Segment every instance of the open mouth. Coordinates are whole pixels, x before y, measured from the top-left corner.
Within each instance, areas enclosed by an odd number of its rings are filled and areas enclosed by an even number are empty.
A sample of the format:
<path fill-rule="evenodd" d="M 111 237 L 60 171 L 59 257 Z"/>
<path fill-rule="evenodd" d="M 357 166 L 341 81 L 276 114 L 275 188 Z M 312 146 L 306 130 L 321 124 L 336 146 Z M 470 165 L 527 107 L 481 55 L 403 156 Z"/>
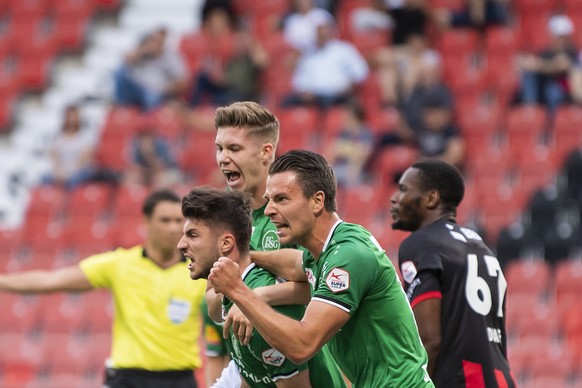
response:
<path fill-rule="evenodd" d="M 275 224 L 277 236 L 278 235 L 282 233 L 289 228 L 289 225 L 287 224 L 277 223 Z"/>
<path fill-rule="evenodd" d="M 241 174 L 237 172 L 229 171 L 223 171 L 224 176 L 226 177 L 227 181 L 229 184 L 233 184 L 237 183 L 240 179 L 241 178 Z"/>

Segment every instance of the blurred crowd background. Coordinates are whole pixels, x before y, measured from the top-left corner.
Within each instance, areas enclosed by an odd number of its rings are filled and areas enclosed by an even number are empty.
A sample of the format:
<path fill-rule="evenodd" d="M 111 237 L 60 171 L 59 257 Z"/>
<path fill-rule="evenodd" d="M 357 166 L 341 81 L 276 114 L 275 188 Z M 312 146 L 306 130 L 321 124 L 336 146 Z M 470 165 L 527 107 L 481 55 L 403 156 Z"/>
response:
<path fill-rule="evenodd" d="M 507 301 L 510 359 L 516 378 L 528 387 L 582 386 L 582 312 L 577 307 L 582 289 L 582 0 L 572 0 L 0 0 L 0 270 L 8 272 L 32 268 L 56 268 L 78 260 L 89 254 L 141 242 L 140 204 L 151 188 L 172 187 L 184 194 L 195 185 L 225 186 L 215 160 L 214 108 L 240 100 L 255 100 L 272 109 L 282 124 L 278 154 L 293 148 L 307 148 L 324 154 L 336 169 L 340 215 L 346 221 L 363 224 L 372 231 L 394 261 L 404 233 L 390 230 L 389 201 L 401 172 L 415 160 L 437 157 L 459 166 L 467 180 L 466 195 L 458 215 L 460 223 L 476 229 L 495 251 L 506 272 L 509 296 Z M 0 295 L 5 311 L 0 317 L 0 386 L 33 383 L 42 375 L 45 386 L 99 386 L 100 372 L 108 347 L 110 302 L 106 293 L 89 296 L 52 296 L 41 299 Z M 78 314 L 89 305 L 103 308 L 103 314 Z"/>

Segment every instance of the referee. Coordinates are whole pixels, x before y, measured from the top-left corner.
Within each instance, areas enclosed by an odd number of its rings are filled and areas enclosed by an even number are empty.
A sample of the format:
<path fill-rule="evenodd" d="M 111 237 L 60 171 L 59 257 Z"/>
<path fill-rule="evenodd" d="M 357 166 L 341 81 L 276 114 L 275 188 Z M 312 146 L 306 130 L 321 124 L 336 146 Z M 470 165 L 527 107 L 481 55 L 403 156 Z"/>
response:
<path fill-rule="evenodd" d="M 115 304 L 111 353 L 106 363 L 105 387 L 113 388 L 193 388 L 197 386 L 193 371 L 202 365 L 198 342 L 201 329 L 200 305 L 205 292 L 206 282 L 202 280 L 193 282 L 188 275 L 186 261 L 176 249 L 177 244 L 181 237 L 184 220 L 181 211 L 181 198 L 172 191 L 162 190 L 153 192 L 146 198 L 142 209 L 147 235 L 144 244 L 128 249 L 119 248 L 113 251 L 97 254 L 80 261 L 78 265 L 50 271 L 32 271 L 10 274 L 0 274 L 0 291 L 19 293 L 80 292 L 101 288 L 111 289 Z"/>

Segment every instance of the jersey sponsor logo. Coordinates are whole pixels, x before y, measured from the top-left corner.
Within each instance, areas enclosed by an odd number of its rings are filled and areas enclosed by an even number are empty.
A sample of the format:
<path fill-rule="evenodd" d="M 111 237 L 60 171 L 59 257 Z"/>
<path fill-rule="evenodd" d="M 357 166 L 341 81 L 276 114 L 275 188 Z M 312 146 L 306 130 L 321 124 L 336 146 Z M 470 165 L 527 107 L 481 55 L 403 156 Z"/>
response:
<path fill-rule="evenodd" d="M 313 272 L 311 268 L 307 268 L 305 271 L 307 278 L 308 281 L 312 288 L 313 289 L 315 289 L 316 281 L 316 279 Z"/>
<path fill-rule="evenodd" d="M 280 243 L 279 238 L 275 231 L 271 230 L 268 230 L 264 235 L 262 241 L 262 245 L 264 250 L 276 250 L 280 249 Z"/>
<path fill-rule="evenodd" d="M 176 324 L 180 324 L 184 322 L 188 319 L 191 309 L 191 303 L 185 300 L 176 299 L 172 298 L 169 302 L 167 310 L 168 317 L 172 323 Z"/>
<path fill-rule="evenodd" d="M 410 284 L 413 281 L 417 274 L 417 270 L 413 262 L 411 261 L 406 261 L 401 264 L 401 271 L 403 278 L 406 282 Z"/>
<path fill-rule="evenodd" d="M 262 352 L 262 359 L 264 363 L 275 366 L 281 366 L 285 360 L 285 356 L 275 349 L 273 348 L 272 348 Z"/>
<path fill-rule="evenodd" d="M 336 267 L 331 270 L 328 275 L 326 279 L 326 283 L 330 290 L 335 293 L 345 290 L 349 289 L 349 273 L 342 269 Z"/>

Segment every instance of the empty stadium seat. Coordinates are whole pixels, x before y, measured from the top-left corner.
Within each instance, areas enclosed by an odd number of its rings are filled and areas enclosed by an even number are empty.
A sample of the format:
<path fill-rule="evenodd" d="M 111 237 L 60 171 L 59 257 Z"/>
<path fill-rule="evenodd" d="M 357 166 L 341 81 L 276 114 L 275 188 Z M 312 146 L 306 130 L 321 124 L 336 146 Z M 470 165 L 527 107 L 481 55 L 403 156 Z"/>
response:
<path fill-rule="evenodd" d="M 523 258 L 511 262 L 505 267 L 504 272 L 510 294 L 510 299 L 512 293 L 521 294 L 530 294 L 539 298 L 541 293 L 547 291 L 550 284 L 552 274 L 549 264 L 541 258 Z"/>
<path fill-rule="evenodd" d="M 571 260 L 566 260 L 557 264 L 555 271 L 555 286 L 556 292 L 558 299 L 562 294 L 575 293 L 578 295 L 582 295 L 582 262 L 573 259 Z"/>

